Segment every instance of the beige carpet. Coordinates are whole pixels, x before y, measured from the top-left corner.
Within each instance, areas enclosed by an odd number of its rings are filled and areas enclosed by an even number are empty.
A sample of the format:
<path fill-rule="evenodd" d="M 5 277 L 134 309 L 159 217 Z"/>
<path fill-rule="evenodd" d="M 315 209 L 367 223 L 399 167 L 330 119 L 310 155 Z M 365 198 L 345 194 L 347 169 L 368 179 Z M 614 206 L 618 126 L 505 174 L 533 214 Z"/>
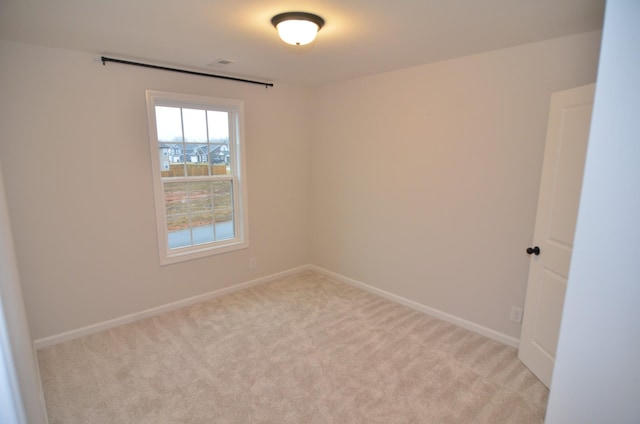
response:
<path fill-rule="evenodd" d="M 72 341 L 47 348 L 38 352 L 50 423 L 83 424 L 118 423 L 386 423 L 543 423 L 549 391 L 517 360 L 515 349 L 310 271 L 290 277 Z"/>

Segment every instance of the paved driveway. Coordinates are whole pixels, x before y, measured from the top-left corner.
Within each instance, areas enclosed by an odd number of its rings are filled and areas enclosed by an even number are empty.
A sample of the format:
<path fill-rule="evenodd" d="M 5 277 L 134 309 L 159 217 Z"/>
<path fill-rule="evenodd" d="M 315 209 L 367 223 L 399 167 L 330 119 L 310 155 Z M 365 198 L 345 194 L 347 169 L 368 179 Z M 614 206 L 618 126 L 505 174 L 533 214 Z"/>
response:
<path fill-rule="evenodd" d="M 215 233 L 213 226 L 208 226 L 194 227 L 190 229 L 169 232 L 168 237 L 169 247 L 170 249 L 215 241 L 230 239 L 234 237 L 234 232 L 233 221 L 225 221 L 227 222 L 215 223 Z"/>

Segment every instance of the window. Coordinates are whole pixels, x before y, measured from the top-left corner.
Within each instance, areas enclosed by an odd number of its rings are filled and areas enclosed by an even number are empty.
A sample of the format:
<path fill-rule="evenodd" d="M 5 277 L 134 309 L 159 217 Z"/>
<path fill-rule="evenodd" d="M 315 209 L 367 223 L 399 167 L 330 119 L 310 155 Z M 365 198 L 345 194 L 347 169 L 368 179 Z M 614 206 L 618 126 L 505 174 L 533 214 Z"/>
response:
<path fill-rule="evenodd" d="M 161 264 L 168 264 L 248 247 L 248 223 L 243 145 L 242 138 L 243 105 L 241 101 L 151 91 L 147 91 L 147 107 L 155 197 L 159 252 Z"/>

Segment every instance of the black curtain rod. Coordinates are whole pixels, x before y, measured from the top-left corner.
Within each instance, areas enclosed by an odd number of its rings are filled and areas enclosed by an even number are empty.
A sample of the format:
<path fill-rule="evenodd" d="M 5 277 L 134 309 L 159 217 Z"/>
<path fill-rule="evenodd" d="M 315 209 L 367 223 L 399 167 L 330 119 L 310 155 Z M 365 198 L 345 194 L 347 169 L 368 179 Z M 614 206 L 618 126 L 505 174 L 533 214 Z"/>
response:
<path fill-rule="evenodd" d="M 104 66 L 108 62 L 112 62 L 155 69 L 168 71 L 215 78 L 223 79 L 247 83 L 261 85 L 265 86 L 266 88 L 275 86 L 271 83 L 270 83 L 233 77 L 199 72 L 182 69 L 168 67 L 143 63 L 113 58 L 102 56 L 101 59 Z"/>

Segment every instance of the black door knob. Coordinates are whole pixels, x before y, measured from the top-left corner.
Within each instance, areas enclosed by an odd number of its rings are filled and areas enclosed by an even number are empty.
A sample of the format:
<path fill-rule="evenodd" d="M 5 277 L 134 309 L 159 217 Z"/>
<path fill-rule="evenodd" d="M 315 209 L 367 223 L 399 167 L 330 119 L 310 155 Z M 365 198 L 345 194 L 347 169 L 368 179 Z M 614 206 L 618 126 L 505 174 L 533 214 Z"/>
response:
<path fill-rule="evenodd" d="M 540 254 L 540 248 L 537 246 L 536 246 L 532 248 L 531 247 L 527 248 L 526 252 L 528 253 L 526 254 L 532 255 L 530 254 L 535 254 L 536 256 Z"/>

